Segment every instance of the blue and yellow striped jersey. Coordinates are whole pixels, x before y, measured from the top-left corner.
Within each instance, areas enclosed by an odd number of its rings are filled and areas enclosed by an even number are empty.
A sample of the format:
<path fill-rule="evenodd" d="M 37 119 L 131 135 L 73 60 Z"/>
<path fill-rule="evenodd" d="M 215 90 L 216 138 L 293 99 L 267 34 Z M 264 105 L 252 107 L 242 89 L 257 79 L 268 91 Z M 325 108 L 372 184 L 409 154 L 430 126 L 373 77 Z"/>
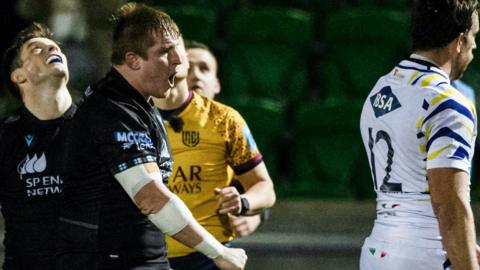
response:
<path fill-rule="evenodd" d="M 429 247 L 441 246 L 438 224 L 431 206 L 427 178 L 427 169 L 436 168 L 455 168 L 469 172 L 473 153 L 476 134 L 476 113 L 474 105 L 451 85 L 448 75 L 429 60 L 417 55 L 413 55 L 408 59 L 402 61 L 388 74 L 380 78 L 370 93 L 364 105 L 361 117 L 361 133 L 371 168 L 374 189 L 377 193 L 377 218 L 374 231 L 380 234 L 397 235 L 401 238 L 409 238 L 421 232 L 413 241 L 416 246 L 424 244 Z"/>

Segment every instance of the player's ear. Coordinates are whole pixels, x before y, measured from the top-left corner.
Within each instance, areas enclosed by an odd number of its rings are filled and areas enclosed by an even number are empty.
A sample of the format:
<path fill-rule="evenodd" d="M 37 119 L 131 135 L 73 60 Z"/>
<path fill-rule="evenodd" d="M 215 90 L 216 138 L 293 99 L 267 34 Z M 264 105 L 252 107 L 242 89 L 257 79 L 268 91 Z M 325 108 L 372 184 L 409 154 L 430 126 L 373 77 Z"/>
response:
<path fill-rule="evenodd" d="M 125 62 L 127 66 L 134 70 L 136 70 L 140 69 L 141 65 L 141 57 L 139 56 L 135 53 L 131 52 L 127 52 L 125 55 Z"/>
<path fill-rule="evenodd" d="M 20 68 L 16 68 L 10 75 L 10 80 L 14 83 L 18 85 L 25 83 L 27 80 L 26 75 L 22 69 Z"/>
<path fill-rule="evenodd" d="M 463 44 L 464 44 L 465 41 L 466 43 L 466 37 L 464 33 L 461 33 L 455 40 L 456 48 L 456 52 L 459 53 L 461 52 Z"/>
<path fill-rule="evenodd" d="M 215 94 L 219 94 L 221 90 L 221 84 L 218 78 L 217 77 L 215 84 L 214 89 L 215 87 L 214 92 Z"/>

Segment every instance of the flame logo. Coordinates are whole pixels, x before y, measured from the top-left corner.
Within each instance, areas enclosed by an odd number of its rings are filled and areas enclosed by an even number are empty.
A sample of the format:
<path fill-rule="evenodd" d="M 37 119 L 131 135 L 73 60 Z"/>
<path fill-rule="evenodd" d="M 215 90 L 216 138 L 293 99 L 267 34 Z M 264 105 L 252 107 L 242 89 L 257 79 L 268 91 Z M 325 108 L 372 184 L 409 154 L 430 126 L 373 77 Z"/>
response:
<path fill-rule="evenodd" d="M 34 154 L 34 156 L 30 158 L 30 157 L 27 153 L 27 155 L 19 164 L 17 168 L 17 170 L 20 175 L 43 172 L 46 168 L 47 164 L 45 155 L 43 152 L 42 155 L 38 158 L 37 154 Z"/>

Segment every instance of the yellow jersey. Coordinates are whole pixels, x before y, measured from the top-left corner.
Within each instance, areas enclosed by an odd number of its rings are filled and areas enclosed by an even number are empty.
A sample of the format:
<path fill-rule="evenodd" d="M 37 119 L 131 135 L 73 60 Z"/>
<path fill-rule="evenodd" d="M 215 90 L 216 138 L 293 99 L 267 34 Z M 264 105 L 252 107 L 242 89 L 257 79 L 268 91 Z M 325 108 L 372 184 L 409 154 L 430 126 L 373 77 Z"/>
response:
<path fill-rule="evenodd" d="M 227 216 L 217 214 L 218 204 L 214 192 L 214 188 L 223 188 L 229 186 L 235 173 L 238 175 L 246 172 L 253 168 L 262 161 L 262 157 L 246 123 L 239 113 L 232 108 L 193 92 L 190 92 L 188 100 L 179 109 L 172 111 L 161 111 L 165 119 L 171 119 L 170 115 L 174 115 L 183 121 L 182 131 L 175 132 L 169 121 L 165 123 L 174 160 L 173 172 L 168 181 L 168 186 L 170 190 L 181 198 L 192 212 L 194 218 L 220 242 L 227 242 L 233 240 L 234 234 L 229 225 Z M 168 254 L 170 258 L 188 255 L 195 251 L 167 236 Z"/>

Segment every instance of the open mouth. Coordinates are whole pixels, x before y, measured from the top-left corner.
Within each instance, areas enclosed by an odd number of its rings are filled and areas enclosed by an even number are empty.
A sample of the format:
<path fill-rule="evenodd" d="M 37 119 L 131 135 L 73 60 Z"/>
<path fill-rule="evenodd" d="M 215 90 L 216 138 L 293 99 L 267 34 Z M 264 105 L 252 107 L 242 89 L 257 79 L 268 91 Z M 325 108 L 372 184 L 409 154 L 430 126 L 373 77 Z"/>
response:
<path fill-rule="evenodd" d="M 61 56 L 55 54 L 50 56 L 46 59 L 45 63 L 48 64 L 46 65 L 53 63 L 63 63 L 63 60 Z"/>
<path fill-rule="evenodd" d="M 175 72 L 173 75 L 169 76 L 168 80 L 170 87 L 174 87 L 176 74 Z"/>

